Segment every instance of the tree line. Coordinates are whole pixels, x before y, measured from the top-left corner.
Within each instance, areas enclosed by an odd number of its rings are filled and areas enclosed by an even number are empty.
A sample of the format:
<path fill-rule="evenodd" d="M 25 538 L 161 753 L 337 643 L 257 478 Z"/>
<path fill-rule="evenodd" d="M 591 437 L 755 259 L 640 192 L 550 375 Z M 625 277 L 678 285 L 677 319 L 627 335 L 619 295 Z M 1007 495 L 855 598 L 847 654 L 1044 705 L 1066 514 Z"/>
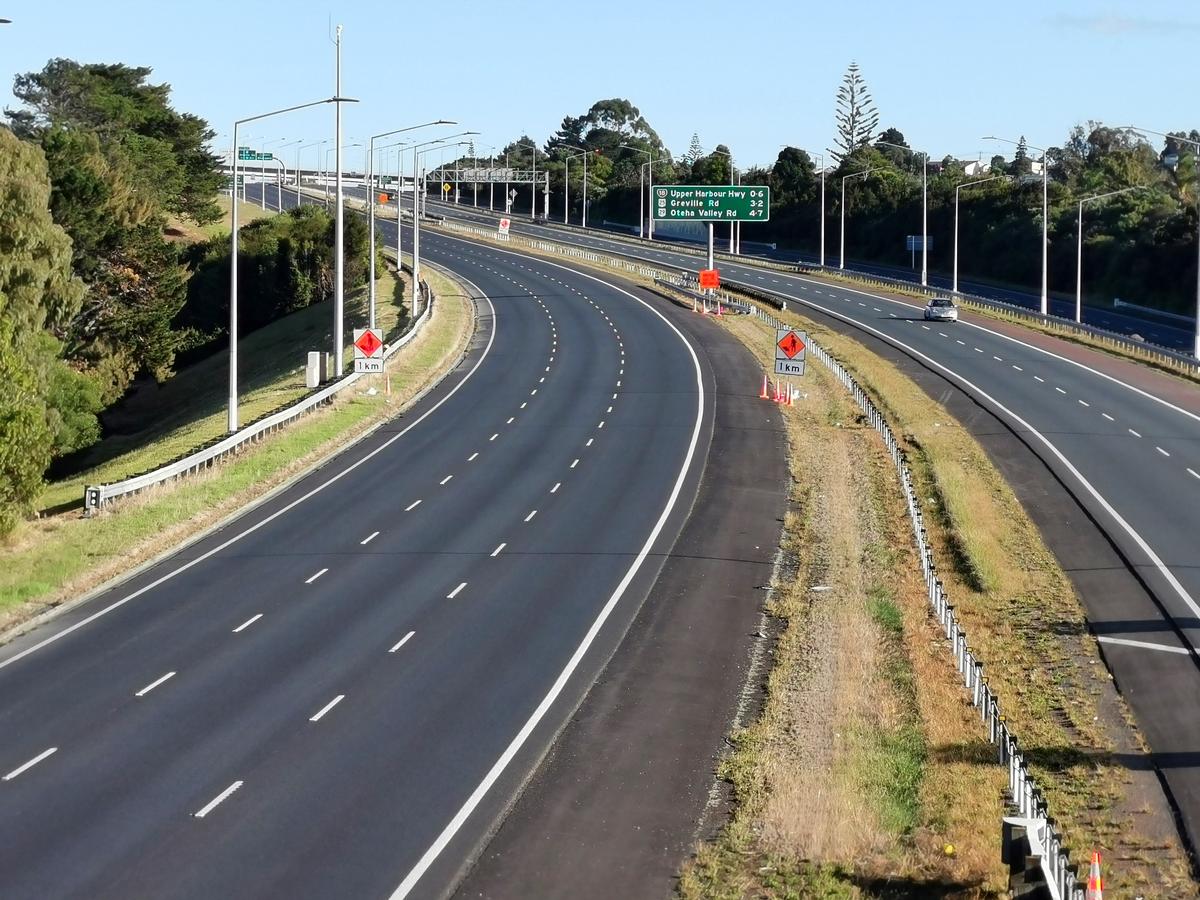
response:
<path fill-rule="evenodd" d="M 1084 216 L 1085 299 L 1107 303 L 1115 296 L 1172 312 L 1191 314 L 1195 306 L 1198 166 L 1192 146 L 1169 138 L 1157 147 L 1141 136 L 1093 121 L 1072 128 L 1061 145 L 1034 159 L 1023 138 L 1010 157 L 1002 153 L 981 161 L 930 154 L 928 177 L 930 268 L 949 273 L 953 261 L 955 188 L 968 182 L 999 176 L 960 192 L 960 277 L 1039 292 L 1041 279 L 1042 199 L 1041 165 L 1048 166 L 1050 290 L 1074 293 L 1078 201 L 1084 197 L 1130 187 L 1138 189 L 1087 207 Z M 908 267 L 907 235 L 920 235 L 922 223 L 922 157 L 895 126 L 878 131 L 879 116 L 859 67 L 852 63 L 834 100 L 834 150 L 820 161 L 804 149 L 785 147 L 769 165 L 743 167 L 739 173 L 744 184 L 767 184 L 773 189 L 770 221 L 742 224 L 742 240 L 770 242 L 816 256 L 821 228 L 821 164 L 825 165 L 826 262 L 837 260 L 842 177 L 873 170 L 846 184 L 847 255 L 850 259 Z M 638 221 L 640 171 L 652 153 L 655 183 L 728 184 L 731 172 L 728 144 L 719 143 L 709 151 L 695 134 L 686 153 L 675 158 L 634 104 L 620 98 L 598 101 L 580 116 L 565 116 L 558 131 L 539 147 L 525 134 L 482 160 L 471 149 L 459 162 L 529 168 L 536 153 L 537 170 L 551 173 L 551 219 L 561 219 L 567 156 L 587 152 L 588 223 Z M 580 158 L 569 163 L 571 221 L 580 222 L 584 179 Z M 530 190 L 519 187 L 513 211 L 529 212 Z M 1173 134 L 1200 141 L 1200 132 L 1190 128 Z"/>
<path fill-rule="evenodd" d="M 170 223 L 209 225 L 223 216 L 217 199 L 224 186 L 218 159 L 206 147 L 215 134 L 202 118 L 172 108 L 169 85 L 151 83 L 149 68 L 53 59 L 40 71 L 17 76 L 13 90 L 22 108 L 5 110 L 6 125 L 0 125 L 0 376 L 6 388 L 0 395 L 0 535 L 6 534 L 35 503 L 50 465 L 102 438 L 104 411 L 119 403 L 137 379 L 170 379 L 181 357 L 192 358 L 223 349 L 228 327 L 229 240 L 220 236 L 191 245 L 170 239 Z M 243 332 L 307 305 L 333 295 L 333 220 L 323 209 L 308 207 L 243 228 L 238 267 L 248 301 L 239 308 Z M 354 216 L 346 221 L 347 287 L 365 282 L 368 228 Z"/>

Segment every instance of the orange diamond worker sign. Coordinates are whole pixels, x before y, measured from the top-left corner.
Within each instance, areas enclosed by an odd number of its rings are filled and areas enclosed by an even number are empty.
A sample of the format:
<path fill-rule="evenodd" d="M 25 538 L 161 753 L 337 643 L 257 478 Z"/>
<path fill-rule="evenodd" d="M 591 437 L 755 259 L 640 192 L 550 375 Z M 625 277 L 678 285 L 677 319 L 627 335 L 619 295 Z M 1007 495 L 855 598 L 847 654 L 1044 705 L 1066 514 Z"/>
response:
<path fill-rule="evenodd" d="M 377 335 L 376 331 L 372 329 L 365 329 L 361 335 L 355 340 L 354 345 L 367 357 L 374 357 L 382 346 L 382 342 Z"/>
<path fill-rule="evenodd" d="M 799 353 L 805 349 L 805 344 L 799 337 L 795 331 L 789 331 L 782 339 L 778 341 L 778 347 L 781 349 L 788 359 L 792 359 Z"/>

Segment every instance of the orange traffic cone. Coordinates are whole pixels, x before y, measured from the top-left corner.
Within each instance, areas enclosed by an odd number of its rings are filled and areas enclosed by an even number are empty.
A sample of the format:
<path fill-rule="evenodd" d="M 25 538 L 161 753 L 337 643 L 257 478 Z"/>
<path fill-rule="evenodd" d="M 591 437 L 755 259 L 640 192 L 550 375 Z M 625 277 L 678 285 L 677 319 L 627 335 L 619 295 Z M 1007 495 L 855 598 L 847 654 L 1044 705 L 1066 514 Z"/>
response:
<path fill-rule="evenodd" d="M 769 381 L 768 377 L 764 372 L 762 387 L 760 395 L 760 399 L 769 399 L 768 395 L 768 391 Z"/>
<path fill-rule="evenodd" d="M 1103 900 L 1103 881 L 1100 869 L 1101 855 L 1097 852 L 1093 852 L 1092 857 L 1089 876 L 1085 893 L 1085 900 Z"/>

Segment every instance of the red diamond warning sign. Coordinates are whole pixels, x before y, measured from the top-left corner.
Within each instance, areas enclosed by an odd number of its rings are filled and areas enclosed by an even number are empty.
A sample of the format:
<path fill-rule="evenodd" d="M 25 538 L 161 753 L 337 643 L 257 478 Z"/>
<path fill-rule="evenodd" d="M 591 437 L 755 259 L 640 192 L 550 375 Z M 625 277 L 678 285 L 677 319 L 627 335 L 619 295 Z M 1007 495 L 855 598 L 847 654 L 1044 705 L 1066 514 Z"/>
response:
<path fill-rule="evenodd" d="M 383 357 L 381 352 L 383 345 L 379 329 L 355 329 L 353 342 L 354 350 L 354 372 L 359 373 L 381 373 L 383 369 Z"/>
<path fill-rule="evenodd" d="M 781 349 L 788 359 L 792 359 L 799 353 L 805 349 L 805 344 L 794 331 L 789 330 L 785 336 L 778 342 L 778 347 Z"/>
<path fill-rule="evenodd" d="M 356 336 L 354 345 L 362 355 L 368 358 L 375 357 L 383 345 L 383 343 L 374 329 L 363 329 L 361 335 Z"/>

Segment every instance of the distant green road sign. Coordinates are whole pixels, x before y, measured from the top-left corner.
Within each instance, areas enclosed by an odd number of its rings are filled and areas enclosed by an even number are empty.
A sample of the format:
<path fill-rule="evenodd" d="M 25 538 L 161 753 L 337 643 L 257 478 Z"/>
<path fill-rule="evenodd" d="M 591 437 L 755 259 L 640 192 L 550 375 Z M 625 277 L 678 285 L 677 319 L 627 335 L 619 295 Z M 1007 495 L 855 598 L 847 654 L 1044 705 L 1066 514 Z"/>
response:
<path fill-rule="evenodd" d="M 258 152 L 246 147 L 238 147 L 238 161 L 269 161 L 273 160 L 273 154 L 270 152 Z"/>
<path fill-rule="evenodd" d="M 770 188 L 766 186 L 740 185 L 656 185 L 653 190 L 652 213 L 654 219 L 660 221 L 682 220 L 687 221 L 769 221 L 770 199 Z"/>

